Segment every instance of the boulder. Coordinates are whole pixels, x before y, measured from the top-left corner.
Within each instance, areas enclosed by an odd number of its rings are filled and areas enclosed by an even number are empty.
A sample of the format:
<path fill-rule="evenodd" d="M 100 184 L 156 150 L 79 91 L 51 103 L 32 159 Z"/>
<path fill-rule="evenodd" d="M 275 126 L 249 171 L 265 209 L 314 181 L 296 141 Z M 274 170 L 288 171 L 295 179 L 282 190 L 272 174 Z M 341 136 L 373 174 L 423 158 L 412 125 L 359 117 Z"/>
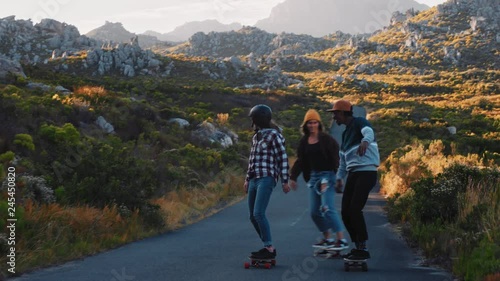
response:
<path fill-rule="evenodd" d="M 18 61 L 14 61 L 4 57 L 0 56 L 0 81 L 5 79 L 9 77 L 9 75 L 16 75 L 25 78 L 27 77 L 23 71 L 22 67 Z"/>
<path fill-rule="evenodd" d="M 113 125 L 107 122 L 104 117 L 101 116 L 100 115 L 96 121 L 96 124 L 107 133 L 114 133 L 114 129 Z"/>
<path fill-rule="evenodd" d="M 167 121 L 170 123 L 175 123 L 181 127 L 181 128 L 185 128 L 189 126 L 190 125 L 189 121 L 186 120 L 181 118 L 172 118 Z"/>

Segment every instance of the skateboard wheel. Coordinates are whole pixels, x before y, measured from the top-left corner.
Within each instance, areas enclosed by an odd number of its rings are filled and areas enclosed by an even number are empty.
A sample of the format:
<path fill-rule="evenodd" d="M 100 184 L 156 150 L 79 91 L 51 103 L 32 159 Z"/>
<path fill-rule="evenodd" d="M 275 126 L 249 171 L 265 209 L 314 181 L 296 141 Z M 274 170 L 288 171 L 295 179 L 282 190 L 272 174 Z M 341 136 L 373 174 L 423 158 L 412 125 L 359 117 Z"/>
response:
<path fill-rule="evenodd" d="M 363 264 L 362 266 L 362 270 L 366 272 L 367 270 L 368 272 L 368 268 L 367 264 Z"/>
<path fill-rule="evenodd" d="M 249 262 L 245 262 L 244 264 L 244 268 L 246 269 L 250 268 L 250 263 Z"/>
<path fill-rule="evenodd" d="M 266 269 L 270 269 L 271 267 L 271 263 L 265 263 L 264 266 Z"/>
<path fill-rule="evenodd" d="M 349 266 L 346 262 L 344 265 L 344 269 L 347 273 L 349 270 Z"/>
<path fill-rule="evenodd" d="M 276 260 L 272 260 L 271 263 L 274 267 L 276 264 Z"/>

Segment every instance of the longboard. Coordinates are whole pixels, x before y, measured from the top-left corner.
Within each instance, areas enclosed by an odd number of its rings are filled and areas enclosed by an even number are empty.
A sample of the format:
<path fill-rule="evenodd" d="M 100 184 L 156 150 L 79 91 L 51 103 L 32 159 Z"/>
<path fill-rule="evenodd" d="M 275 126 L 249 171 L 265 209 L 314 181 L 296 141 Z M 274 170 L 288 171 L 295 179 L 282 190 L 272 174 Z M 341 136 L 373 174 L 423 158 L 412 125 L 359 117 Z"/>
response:
<path fill-rule="evenodd" d="M 328 259 L 335 258 L 341 258 L 342 256 L 341 252 L 346 249 L 348 248 L 342 248 L 341 249 L 337 248 L 336 249 L 326 246 L 321 246 L 313 245 L 314 251 L 314 256 L 320 256 L 324 257 Z"/>
<path fill-rule="evenodd" d="M 258 267 L 262 266 L 267 269 L 270 269 L 271 267 L 276 265 L 276 260 L 274 259 L 258 259 L 251 256 L 249 256 L 250 262 L 246 262 L 244 263 L 244 267 L 247 269 L 251 267 Z"/>
<path fill-rule="evenodd" d="M 360 267 L 364 272 L 368 271 L 367 260 L 365 259 L 352 259 L 344 258 L 344 268 L 346 272 L 349 271 L 350 271 L 351 267 Z"/>

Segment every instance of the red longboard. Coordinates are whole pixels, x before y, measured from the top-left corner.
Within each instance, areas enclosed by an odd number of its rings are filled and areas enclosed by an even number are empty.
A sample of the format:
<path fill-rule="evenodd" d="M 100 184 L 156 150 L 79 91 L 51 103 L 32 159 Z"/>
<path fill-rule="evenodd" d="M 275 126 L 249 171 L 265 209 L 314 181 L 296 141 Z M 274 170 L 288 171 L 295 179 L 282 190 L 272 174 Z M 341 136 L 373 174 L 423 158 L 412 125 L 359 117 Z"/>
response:
<path fill-rule="evenodd" d="M 276 265 L 276 260 L 274 259 L 258 259 L 251 256 L 249 257 L 250 261 L 251 262 L 246 262 L 244 263 L 244 267 L 247 269 L 251 267 L 263 267 L 267 269 L 270 269 L 271 267 Z"/>

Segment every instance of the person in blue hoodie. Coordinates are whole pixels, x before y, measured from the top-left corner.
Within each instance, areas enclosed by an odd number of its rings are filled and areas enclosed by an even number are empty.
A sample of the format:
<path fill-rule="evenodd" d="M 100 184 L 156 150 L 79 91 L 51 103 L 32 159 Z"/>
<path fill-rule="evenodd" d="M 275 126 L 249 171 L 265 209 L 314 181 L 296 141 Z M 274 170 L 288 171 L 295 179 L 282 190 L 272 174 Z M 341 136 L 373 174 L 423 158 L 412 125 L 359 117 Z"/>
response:
<path fill-rule="evenodd" d="M 366 259 L 371 257 L 367 247 L 368 234 L 365 219 L 363 213 L 363 209 L 367 201 L 370 192 L 376 184 L 377 180 L 377 169 L 380 163 L 380 157 L 374 131 L 370 123 L 364 117 L 354 117 L 351 103 L 346 100 L 339 100 L 334 104 L 333 108 L 327 111 L 332 112 L 334 121 L 339 125 L 345 124 L 346 128 L 342 135 L 342 141 L 339 152 L 340 162 L 336 177 L 336 189 L 339 191 L 343 190 L 343 195 L 341 209 L 341 214 L 343 222 L 355 246 L 346 257 L 350 259 Z"/>

